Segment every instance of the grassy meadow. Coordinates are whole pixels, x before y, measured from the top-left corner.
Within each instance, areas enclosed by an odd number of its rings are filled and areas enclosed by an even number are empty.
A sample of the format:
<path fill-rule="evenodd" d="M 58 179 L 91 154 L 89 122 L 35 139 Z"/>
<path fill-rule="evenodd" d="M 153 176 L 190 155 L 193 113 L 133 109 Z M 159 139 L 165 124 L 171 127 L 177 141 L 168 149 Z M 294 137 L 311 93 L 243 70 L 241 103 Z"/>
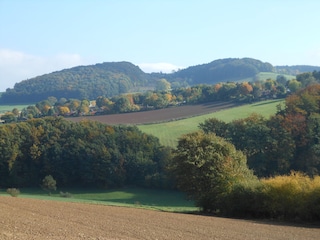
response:
<path fill-rule="evenodd" d="M 24 108 L 28 107 L 29 105 L 33 105 L 31 104 L 21 104 L 17 105 L 0 105 L 0 114 L 7 112 L 11 112 L 14 108 L 18 108 L 16 109 L 21 110 Z"/>
<path fill-rule="evenodd" d="M 274 79 L 274 80 L 277 79 L 278 74 L 279 75 L 281 75 L 287 78 L 287 80 L 295 79 L 296 77 L 297 76 L 282 74 L 270 72 L 260 72 L 257 76 L 258 80 L 261 80 Z"/>
<path fill-rule="evenodd" d="M 190 212 L 199 210 L 197 209 L 192 201 L 187 200 L 185 194 L 177 191 L 135 188 L 126 188 L 105 190 L 99 189 L 58 189 L 49 196 L 46 192 L 39 188 L 40 189 L 20 189 L 21 193 L 18 197 L 27 198 L 33 198 L 45 200 L 49 200 L 73 202 L 77 202 L 95 204 L 100 204 L 117 206 L 132 207 L 174 212 Z M 65 193 L 68 192 L 72 195 L 67 198 L 60 195 L 60 191 Z M 0 196 L 8 195 L 4 189 L 0 189 Z"/>
<path fill-rule="evenodd" d="M 273 80 L 277 79 L 277 76 L 280 75 L 284 76 L 288 80 L 294 79 L 297 77 L 293 75 L 281 74 L 273 72 L 259 72 L 256 76 L 242 79 L 241 80 L 231 79 L 227 80 L 230 82 L 254 82 L 258 80 L 259 81 L 264 81 L 268 79 L 273 79 Z"/>
<path fill-rule="evenodd" d="M 245 105 L 234 108 L 224 110 L 212 113 L 180 120 L 155 124 L 151 124 L 141 125 L 138 126 L 140 130 L 146 133 L 154 135 L 160 139 L 161 144 L 167 146 L 176 147 L 178 139 L 181 135 L 189 133 L 198 130 L 198 125 L 204 121 L 209 118 L 216 118 L 224 121 L 229 122 L 233 120 L 247 117 L 253 113 L 257 113 L 262 115 L 266 118 L 276 113 L 277 109 L 277 105 L 281 104 L 285 100 L 270 100 L 266 101 L 258 102 L 257 103 Z"/>

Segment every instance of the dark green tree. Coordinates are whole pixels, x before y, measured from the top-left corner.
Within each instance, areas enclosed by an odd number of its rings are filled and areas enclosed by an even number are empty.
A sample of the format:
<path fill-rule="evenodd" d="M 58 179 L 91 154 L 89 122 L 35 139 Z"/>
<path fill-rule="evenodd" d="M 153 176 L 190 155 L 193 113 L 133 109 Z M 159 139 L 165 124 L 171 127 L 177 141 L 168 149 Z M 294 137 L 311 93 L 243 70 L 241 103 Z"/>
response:
<path fill-rule="evenodd" d="M 120 96 L 118 97 L 113 99 L 114 103 L 115 101 L 113 108 L 115 112 L 119 113 L 130 112 L 131 110 L 131 104 L 128 98 L 124 96 Z"/>
<path fill-rule="evenodd" d="M 17 121 L 17 117 L 13 114 L 15 113 L 9 112 L 4 113 L 6 114 L 1 115 L 0 119 L 4 121 L 6 123 L 12 123 Z"/>
<path fill-rule="evenodd" d="M 222 138 L 212 134 L 206 134 L 201 131 L 193 133 L 182 136 L 179 140 L 177 148 L 174 154 L 171 169 L 173 175 L 179 188 L 187 193 L 189 197 L 195 200 L 197 206 L 201 207 L 205 211 L 213 212 L 219 210 L 223 203 L 221 202 L 226 194 L 230 193 L 234 184 L 240 181 L 246 181 L 255 177 L 246 165 L 246 157 L 241 151 L 237 151 L 233 145 Z"/>
<path fill-rule="evenodd" d="M 41 187 L 46 191 L 48 191 L 48 194 L 51 195 L 51 191 L 55 191 L 57 189 L 56 185 L 56 181 L 51 175 L 47 175 L 42 181 L 42 183 Z"/>

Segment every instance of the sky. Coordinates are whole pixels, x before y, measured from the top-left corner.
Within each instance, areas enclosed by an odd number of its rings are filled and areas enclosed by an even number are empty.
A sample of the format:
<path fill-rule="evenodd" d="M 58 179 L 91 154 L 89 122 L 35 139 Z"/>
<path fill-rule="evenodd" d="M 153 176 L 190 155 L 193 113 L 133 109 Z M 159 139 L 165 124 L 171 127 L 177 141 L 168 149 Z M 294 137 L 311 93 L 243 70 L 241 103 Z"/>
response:
<path fill-rule="evenodd" d="M 15 83 L 41 75 L 80 65 L 89 65 L 105 62 L 127 61 L 139 66 L 144 72 L 167 72 L 224 58 L 237 58 L 250 57 L 275 65 L 309 65 L 320 66 L 320 33 L 319 29 L 320 17 L 320 0 L 314 0 L 140 0 L 0 0 L 0 92 L 13 87 Z"/>

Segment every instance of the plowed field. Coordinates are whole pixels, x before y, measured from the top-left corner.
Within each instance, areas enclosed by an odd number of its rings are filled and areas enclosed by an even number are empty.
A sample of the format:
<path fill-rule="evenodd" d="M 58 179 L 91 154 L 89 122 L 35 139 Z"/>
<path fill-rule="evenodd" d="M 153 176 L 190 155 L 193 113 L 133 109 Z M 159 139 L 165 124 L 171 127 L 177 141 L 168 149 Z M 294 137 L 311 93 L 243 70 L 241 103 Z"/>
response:
<path fill-rule="evenodd" d="M 57 240 L 96 239 L 179 239 L 187 240 L 216 239 L 242 240 L 247 239 L 298 240 L 319 239 L 320 233 L 320 229 L 315 227 L 289 226 L 278 224 L 257 222 L 244 220 L 237 220 L 195 215 L 171 213 L 131 208 L 115 207 L 100 205 L 61 202 L 9 197 L 3 196 L 0 199 L 0 239 L 36 240 L 51 239 Z"/>
<path fill-rule="evenodd" d="M 212 102 L 214 103 L 209 103 L 193 105 L 186 105 L 156 110 L 137 112 L 117 114 L 103 115 L 94 116 L 72 117 L 67 120 L 78 122 L 85 119 L 93 120 L 108 124 L 141 124 L 158 122 L 169 121 L 171 120 L 185 118 L 198 115 L 210 113 L 236 106 L 236 103 L 228 102 Z"/>

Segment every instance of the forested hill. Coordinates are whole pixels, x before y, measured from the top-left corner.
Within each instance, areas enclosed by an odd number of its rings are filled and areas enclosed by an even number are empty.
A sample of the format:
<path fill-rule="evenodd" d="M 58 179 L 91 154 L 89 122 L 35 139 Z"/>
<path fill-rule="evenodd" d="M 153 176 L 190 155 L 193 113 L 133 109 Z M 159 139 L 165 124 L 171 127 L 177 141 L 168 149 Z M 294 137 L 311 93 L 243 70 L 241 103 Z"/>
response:
<path fill-rule="evenodd" d="M 128 62 L 110 62 L 87 66 L 80 66 L 47 74 L 23 81 L 16 84 L 13 89 L 8 89 L 1 97 L 1 102 L 5 103 L 24 102 L 34 102 L 46 99 L 50 96 L 58 98 L 94 99 L 98 96 L 112 96 L 131 91 L 135 88 L 143 86 L 148 86 L 150 83 L 150 76 L 142 71 L 140 68 Z"/>
<path fill-rule="evenodd" d="M 181 80 L 179 81 L 188 81 L 186 82 L 193 85 L 198 84 L 212 84 L 221 82 L 232 81 L 238 81 L 247 78 L 253 78 L 260 72 L 273 72 L 273 66 L 269 63 L 265 63 L 255 59 L 249 58 L 230 58 L 226 59 L 221 59 L 213 61 L 209 63 L 190 67 L 174 73 L 171 76 L 167 77 L 173 81 Z"/>
<path fill-rule="evenodd" d="M 58 99 L 62 98 L 89 99 L 95 99 L 99 96 L 112 97 L 124 93 L 138 91 L 146 88 L 151 89 L 156 86 L 157 80 L 164 78 L 170 82 L 172 88 L 191 86 L 199 84 L 213 84 L 221 82 L 239 81 L 246 79 L 254 80 L 259 73 L 264 72 L 272 72 L 275 74 L 286 74 L 284 67 L 280 68 L 274 67 L 269 63 L 250 58 L 230 58 L 216 60 L 209 63 L 189 67 L 170 74 L 156 73 L 148 74 L 142 71 L 139 67 L 127 62 L 109 62 L 86 66 L 80 66 L 47 74 L 30 79 L 22 81 L 16 84 L 13 89 L 9 89 L 0 96 L 0 103 L 5 104 L 28 102 L 39 102 L 52 96 Z M 306 68 L 298 70 L 303 72 L 304 69 L 310 70 Z M 287 70 L 288 73 L 295 72 Z M 311 67 L 310 69 L 317 70 Z"/>

